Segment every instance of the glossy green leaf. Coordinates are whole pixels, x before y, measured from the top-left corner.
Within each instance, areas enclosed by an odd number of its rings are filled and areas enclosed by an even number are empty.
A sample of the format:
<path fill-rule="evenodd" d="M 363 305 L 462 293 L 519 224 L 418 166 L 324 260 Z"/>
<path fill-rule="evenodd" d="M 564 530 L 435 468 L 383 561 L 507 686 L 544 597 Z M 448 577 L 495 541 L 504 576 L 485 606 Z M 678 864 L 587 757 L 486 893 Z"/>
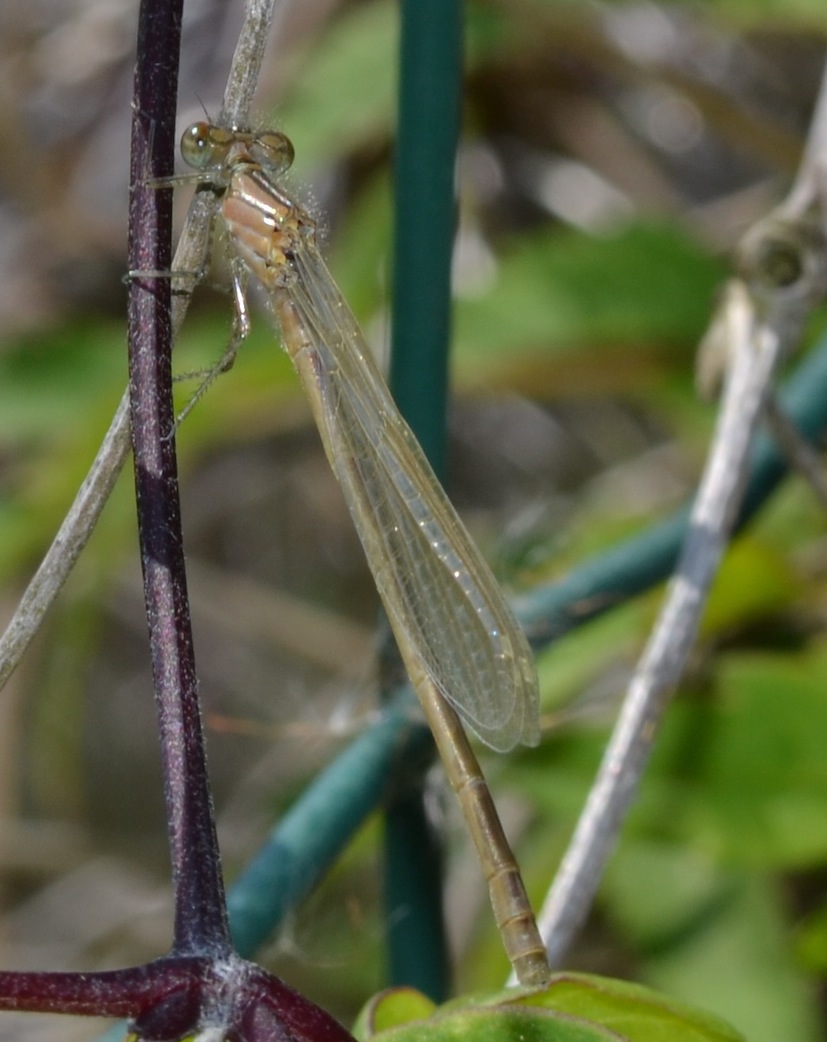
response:
<path fill-rule="evenodd" d="M 384 1003 L 396 1003 L 394 1014 L 403 1014 L 406 1006 L 414 1013 L 411 1021 L 375 1035 L 369 1031 L 359 1038 L 379 1037 L 385 1042 L 406 1042 L 415 1038 L 439 1040 L 461 1039 L 479 1041 L 504 1039 L 547 1040 L 558 1042 L 589 1042 L 600 1039 L 627 1040 L 631 1042 L 741 1042 L 741 1036 L 727 1024 L 708 1014 L 643 987 L 625 982 L 581 974 L 560 973 L 555 975 L 547 989 L 539 992 L 519 988 L 449 1003 L 427 1016 L 426 999 L 417 1007 L 411 996 L 405 995 L 396 1000 L 393 992 L 382 994 L 374 1011 Z"/>
<path fill-rule="evenodd" d="M 362 1010 L 353 1029 L 354 1035 L 360 1039 L 368 1039 L 381 1032 L 416 1021 L 425 1020 L 431 1016 L 437 1008 L 434 1002 L 416 989 L 408 987 L 399 987 L 386 990 L 372 997 Z"/>
<path fill-rule="evenodd" d="M 714 1016 L 645 987 L 624 981 L 584 974 L 562 974 L 556 975 L 547 990 L 538 995 L 528 996 L 518 1001 L 554 1009 L 598 1023 L 632 1042 L 737 1042 L 743 1037 L 728 1024 Z"/>
<path fill-rule="evenodd" d="M 537 1008 L 532 1009 L 512 1007 L 471 1008 L 435 1016 L 428 1020 L 420 1020 L 375 1036 L 385 1042 L 482 1042 L 601 1042 L 620 1041 L 616 1034 L 599 1026 L 556 1012 Z"/>
<path fill-rule="evenodd" d="M 601 1026 L 547 1010 L 529 1010 L 516 1007 L 492 1007 L 487 1009 L 468 1009 L 397 1028 L 380 1036 L 384 1042 L 474 1042 L 606 1042 L 619 1037 Z"/>

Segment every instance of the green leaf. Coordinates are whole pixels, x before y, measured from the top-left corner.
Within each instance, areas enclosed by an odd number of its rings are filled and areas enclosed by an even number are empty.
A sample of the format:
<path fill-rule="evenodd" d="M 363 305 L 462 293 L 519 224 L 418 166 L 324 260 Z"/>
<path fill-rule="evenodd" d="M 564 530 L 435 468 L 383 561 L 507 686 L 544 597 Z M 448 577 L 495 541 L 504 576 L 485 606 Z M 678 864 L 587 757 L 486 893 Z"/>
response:
<path fill-rule="evenodd" d="M 796 950 L 801 960 L 807 968 L 823 976 L 827 975 L 827 904 L 823 904 L 801 924 L 797 931 Z"/>
<path fill-rule="evenodd" d="M 394 5 L 380 0 L 355 6 L 333 22 L 328 32 L 316 40 L 301 60 L 303 64 L 301 75 L 293 79 L 293 90 L 275 114 L 273 121 L 293 138 L 296 149 L 296 166 L 299 176 L 314 164 L 329 161 L 379 136 L 387 136 L 396 104 L 396 72 L 398 16 Z"/>
<path fill-rule="evenodd" d="M 801 593 L 800 584 L 789 558 L 771 547 L 764 541 L 747 537 L 738 540 L 729 548 L 705 606 L 701 629 L 702 636 L 707 638 L 713 634 L 719 634 L 732 627 L 762 618 L 787 606 Z"/>
<path fill-rule="evenodd" d="M 634 942 L 638 956 L 638 972 L 649 982 L 683 998 L 702 1002 L 705 1008 L 724 1014 L 753 1042 L 773 1042 L 782 1037 L 804 1042 L 819 1038 L 815 997 L 791 956 L 782 890 L 764 874 L 726 870 L 696 852 L 650 844 L 630 843 L 622 850 L 609 871 L 605 887 L 608 914 Z"/>
<path fill-rule="evenodd" d="M 399 1019 L 395 1027 L 378 1035 L 385 1042 L 405 1042 L 416 1039 L 437 1042 L 456 1039 L 478 1042 L 499 1042 L 510 1039 L 556 1042 L 594 1042 L 611 1039 L 632 1042 L 741 1042 L 742 1037 L 727 1024 L 712 1016 L 639 985 L 584 974 L 562 973 L 554 976 L 548 988 L 539 992 L 520 988 L 452 1001 L 429 1015 L 428 1000 L 403 994 L 396 1000 L 393 991 L 379 996 L 374 1011 L 385 1002 L 394 1004 L 390 1019 L 404 1018 L 406 1008 L 412 1012 L 412 1019 L 404 1026 Z M 369 1033 L 360 1038 L 375 1037 Z"/>
<path fill-rule="evenodd" d="M 459 301 L 456 310 L 456 342 L 461 356 L 477 358 L 480 353 L 518 350 L 551 353 L 571 353 L 584 343 L 603 342 L 603 353 L 625 358 L 630 343 L 648 340 L 695 343 L 706 325 L 712 293 L 721 276 L 720 266 L 674 226 L 636 222 L 611 238 L 596 238 L 552 228 L 523 238 L 516 247 L 501 257 L 495 283 L 484 297 Z"/>
<path fill-rule="evenodd" d="M 821 865 L 827 856 L 827 764 L 823 752 L 823 736 L 827 731 L 827 649 L 820 646 L 807 653 L 731 653 L 720 658 L 712 697 L 684 694 L 669 707 L 626 830 L 626 840 L 643 838 L 690 844 L 695 851 L 719 863 L 761 869 L 802 869 Z M 606 727 L 563 731 L 509 768 L 509 776 L 559 827 L 561 819 L 573 820 L 597 768 L 605 742 Z"/>
<path fill-rule="evenodd" d="M 827 763 L 824 757 L 823 735 L 827 732 L 827 653 L 821 648 L 813 653 L 793 655 L 743 654 L 726 656 L 718 670 L 717 697 L 712 704 L 685 708 L 685 740 L 692 733 L 697 739 L 693 754 L 696 767 L 690 813 L 699 836 L 735 863 L 789 868 L 817 863 L 827 857 Z"/>
<path fill-rule="evenodd" d="M 16 344 L 7 346 L 0 358 L 0 441 L 7 452 L 10 446 L 32 441 L 43 443 L 54 437 L 61 443 L 91 422 L 105 425 L 114 410 L 113 395 L 126 386 L 125 337 L 123 326 L 107 321 L 78 321 L 33 337 L 22 338 Z"/>
<path fill-rule="evenodd" d="M 482 1042 L 617 1042 L 621 1037 L 606 1029 L 550 1010 L 509 1007 L 470 1008 L 418 1021 L 383 1033 L 379 1037 L 385 1042 Z"/>
<path fill-rule="evenodd" d="M 710 1014 L 637 984 L 585 974 L 556 974 L 547 990 L 517 1001 L 543 1006 L 596 1022 L 632 1042 L 740 1042 L 742 1036 L 727 1023 Z"/>
<path fill-rule="evenodd" d="M 424 1020 L 431 1016 L 436 1009 L 435 1003 L 422 993 L 411 987 L 398 987 L 380 992 L 369 1001 L 360 1013 L 353 1030 L 354 1035 L 359 1039 L 368 1039 L 380 1032 L 415 1021 Z"/>

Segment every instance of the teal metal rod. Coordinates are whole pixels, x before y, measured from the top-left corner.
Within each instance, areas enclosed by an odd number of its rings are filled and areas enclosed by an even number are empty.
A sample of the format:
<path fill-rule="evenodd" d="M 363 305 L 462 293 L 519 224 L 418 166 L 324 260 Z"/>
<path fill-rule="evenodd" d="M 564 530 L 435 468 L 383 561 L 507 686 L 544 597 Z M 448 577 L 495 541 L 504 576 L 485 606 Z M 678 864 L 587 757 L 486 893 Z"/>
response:
<path fill-rule="evenodd" d="M 401 31 L 398 138 L 396 143 L 392 339 L 390 384 L 401 411 L 411 425 L 437 474 L 444 477 L 451 298 L 451 264 L 456 223 L 455 173 L 462 90 L 462 5 L 460 0 L 401 0 Z"/>
<path fill-rule="evenodd" d="M 395 172 L 392 344 L 390 384 L 400 410 L 410 424 L 437 474 L 444 476 L 446 455 L 448 363 L 451 302 L 451 265 L 456 219 L 455 173 L 462 90 L 462 0 L 401 0 L 399 109 Z M 421 784 L 387 807 L 385 842 L 386 864 L 386 922 L 390 984 L 415 986 L 438 1002 L 446 996 L 450 976 L 442 906 L 442 870 L 440 841 L 426 815 Z"/>

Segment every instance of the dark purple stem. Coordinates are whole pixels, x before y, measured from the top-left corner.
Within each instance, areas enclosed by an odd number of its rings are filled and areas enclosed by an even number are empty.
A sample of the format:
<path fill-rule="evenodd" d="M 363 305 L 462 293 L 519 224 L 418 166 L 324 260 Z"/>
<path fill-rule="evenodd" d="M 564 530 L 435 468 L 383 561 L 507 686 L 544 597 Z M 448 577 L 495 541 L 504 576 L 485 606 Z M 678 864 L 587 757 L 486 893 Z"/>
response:
<path fill-rule="evenodd" d="M 140 1017 L 142 1010 L 160 1006 L 168 1008 L 171 997 L 180 1008 L 182 996 L 187 996 L 188 1004 L 197 1008 L 197 998 L 204 972 L 201 960 L 184 960 L 166 959 L 134 968 L 85 973 L 0 972 L 0 1009 L 33 1012 L 47 1011 L 89 1016 Z"/>
<path fill-rule="evenodd" d="M 217 1037 L 251 1042 L 354 1042 L 348 1032 L 334 1019 L 277 978 L 258 967 L 231 955 L 226 961 L 195 957 L 166 957 L 140 967 L 107 972 L 79 973 L 0 973 L 0 1010 L 60 1012 L 69 1014 L 129 1017 L 131 1030 L 140 1038 L 173 1042 L 211 1027 Z"/>
<path fill-rule="evenodd" d="M 129 232 L 130 293 L 129 298 L 129 349 L 132 432 L 144 586 L 163 763 L 175 902 L 174 953 L 182 954 L 230 952 L 231 947 L 201 726 L 184 564 L 172 404 L 170 286 L 169 272 L 171 261 L 172 192 L 146 186 L 147 177 L 160 178 L 172 173 L 182 0 L 143 0 L 141 5 L 133 105 Z"/>

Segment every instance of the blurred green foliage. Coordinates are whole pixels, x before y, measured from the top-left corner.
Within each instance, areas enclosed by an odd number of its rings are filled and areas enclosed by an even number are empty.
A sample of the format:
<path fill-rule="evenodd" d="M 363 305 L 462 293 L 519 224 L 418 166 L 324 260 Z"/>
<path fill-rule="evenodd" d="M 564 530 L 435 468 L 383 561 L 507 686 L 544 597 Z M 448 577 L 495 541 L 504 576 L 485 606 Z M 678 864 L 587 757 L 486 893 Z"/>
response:
<path fill-rule="evenodd" d="M 639 63 L 635 89 L 603 70 L 590 41 L 609 38 L 603 20 L 628 5 L 468 3 L 473 45 L 465 149 L 483 160 L 460 177 L 463 224 L 480 249 L 482 277 L 455 306 L 456 387 L 476 401 L 527 395 L 563 429 L 577 412 L 576 442 L 589 448 L 591 459 L 527 536 L 546 566 L 531 579 L 548 578 L 656 516 L 691 491 L 714 415 L 693 397 L 691 358 L 724 267 L 720 246 L 697 215 L 703 205 L 785 175 L 739 140 L 666 155 L 627 124 L 627 142 L 676 189 L 671 210 L 630 199 L 628 217 L 585 231 L 519 188 L 528 152 L 552 171 L 563 157 L 606 173 L 624 159 L 573 148 L 578 134 L 536 117 L 586 100 L 621 124 L 639 93 L 677 90 L 663 62 Z M 595 916 L 572 959 L 577 967 L 639 980 L 727 1018 L 753 1042 L 823 1038 L 827 967 L 827 771 L 822 750 L 827 726 L 824 517 L 803 489 L 791 482 L 728 556 L 707 609 L 700 646 L 658 742 L 640 800 L 606 879 Z M 333 202 L 331 216 L 319 215 L 333 271 L 360 317 L 383 343 L 390 219 L 388 162 L 393 139 L 396 13 L 388 0 L 346 5 L 292 56 L 291 76 L 272 113 L 294 139 L 298 158 L 292 184 Z M 82 478 L 121 393 L 125 371 L 123 326 L 69 310 L 47 329 L 5 338 L 0 357 L 0 570 L 9 593 L 25 582 Z M 107 695 L 116 685 L 113 658 L 129 659 L 142 633 L 127 635 L 114 607 L 136 547 L 129 475 L 125 475 L 22 679 L 26 689 L 9 814 L 68 816 L 96 833 L 88 769 L 97 721 L 83 694 L 95 682 Z M 605 616 L 542 654 L 539 665 L 550 731 L 541 748 L 502 763 L 486 759 L 497 791 L 517 798 L 531 819 L 518 848 L 533 896 L 542 898 L 594 775 L 623 686 L 658 606 L 657 592 Z M 262 313 L 231 374 L 218 380 L 179 433 L 185 487 L 223 458 L 240 483 L 217 480 L 190 508 L 201 537 L 194 552 L 232 568 L 231 536 L 266 549 L 289 526 L 237 536 L 238 521 L 206 526 L 207 501 L 222 518 L 237 501 L 255 510 L 258 461 L 301 449 L 308 420 L 291 371 Z M 798 100 L 782 81 L 827 26 L 827 8 L 818 0 L 653 5 L 649 16 L 717 38 L 737 55 L 716 89 L 730 88 L 771 125 Z M 348 905 L 374 867 L 376 829 L 371 827 L 296 922 L 298 958 L 270 952 L 274 966 L 346 1018 L 382 976 L 376 961 L 379 927 Z M 641 462 L 668 446 L 674 481 L 655 488 L 660 471 L 642 469 L 644 489 L 622 500 L 600 494 L 599 473 L 636 462 L 613 454 L 616 433 L 600 429 L 598 403 L 628 404 L 651 436 L 634 457 Z M 578 26 L 583 46 L 524 91 L 525 120 L 499 106 L 521 59 L 511 51 L 530 30 L 535 9 Z M 230 331 L 230 301 L 206 302 L 188 319 L 177 356 L 181 372 L 202 368 L 220 356 Z M 466 943 L 458 981 L 464 989 L 493 988 L 507 967 L 483 907 Z M 774 109 L 737 79 L 739 52 L 780 81 Z M 314 508 L 325 520 L 337 512 L 315 463 L 301 471 Z M 534 504 L 504 492 L 500 512 L 478 517 L 483 538 Z M 309 753 L 266 799 L 271 811 L 319 762 Z M 336 536 L 321 552 L 330 566 L 351 569 L 350 544 Z M 727 169 L 714 193 L 698 168 L 705 157 Z M 264 756 L 265 738 L 251 748 L 238 738 L 235 763 Z M 605 1036 L 552 1022 L 554 1038 Z M 358 622 L 372 618 L 373 602 L 353 595 Z M 534 450 L 526 440 L 511 462 L 518 471 Z M 228 858 L 236 867 L 252 844 L 241 839 Z M 361 572 L 353 587 L 360 596 L 368 585 Z M 281 683 L 273 679 L 265 694 L 275 700 Z M 119 650 L 96 667 L 108 644 Z M 665 1029 L 645 1038 L 678 1037 Z"/>

